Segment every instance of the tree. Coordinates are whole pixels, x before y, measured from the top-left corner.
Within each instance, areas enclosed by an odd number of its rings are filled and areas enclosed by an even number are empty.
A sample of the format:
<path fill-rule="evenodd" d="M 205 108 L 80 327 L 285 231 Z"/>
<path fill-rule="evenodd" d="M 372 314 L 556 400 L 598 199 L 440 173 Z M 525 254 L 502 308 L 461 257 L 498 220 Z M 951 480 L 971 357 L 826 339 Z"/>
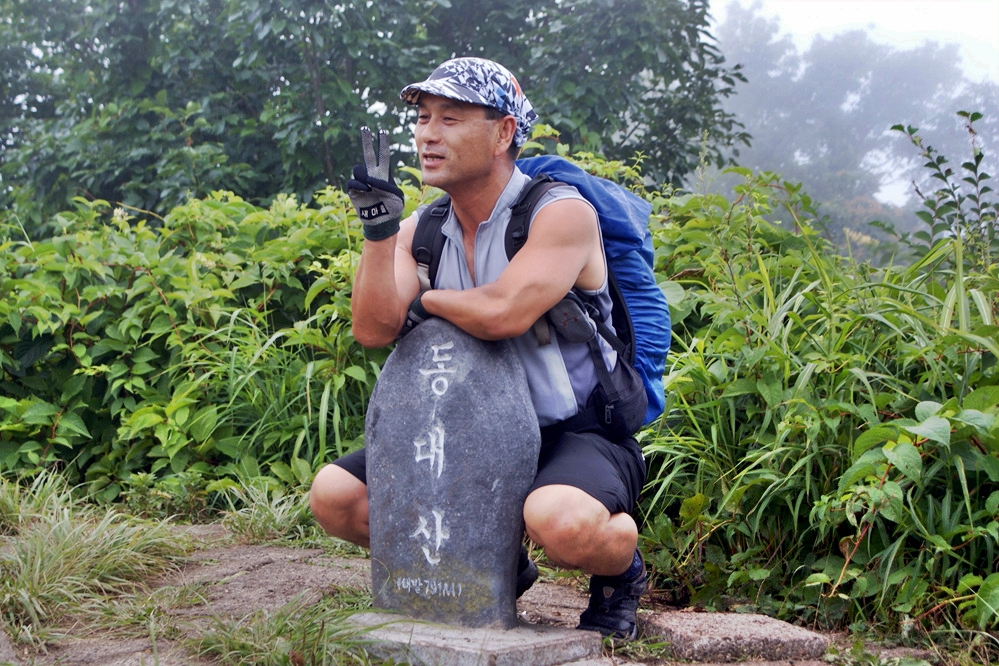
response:
<path fill-rule="evenodd" d="M 50 3 L 2 0 L 4 80 L 17 104 L 5 106 L 0 133 L 7 149 L 0 171 L 5 187 L 14 187 L 21 212 L 60 209 L 73 195 L 119 202 L 136 209 L 163 212 L 192 196 L 202 196 L 216 189 L 231 190 L 262 202 L 281 192 L 295 192 L 308 199 L 317 188 L 336 181 L 345 172 L 354 149 L 356 128 L 371 122 L 370 101 L 398 91 L 395 68 L 415 66 L 416 49 L 403 47 L 413 40 L 416 16 L 397 0 L 343 7 L 319 0 L 274 1 L 184 0 L 54 0 Z"/>
<path fill-rule="evenodd" d="M 708 0 L 599 0 L 532 2 L 508 0 L 496 3 L 465 3 L 437 16 L 437 22 L 428 28 L 430 41 L 445 44 L 452 53 L 488 56 L 506 64 L 518 77 L 545 122 L 557 128 L 568 143 L 617 159 L 629 159 L 641 152 L 645 173 L 655 179 L 678 183 L 697 166 L 704 146 L 710 159 L 719 165 L 723 162 L 722 151 L 747 139 L 731 113 L 722 109 L 722 101 L 734 93 L 736 82 L 742 79 L 738 67 L 728 68 L 708 29 Z M 502 39 L 483 39 L 483 35 L 504 35 Z"/>
<path fill-rule="evenodd" d="M 886 185 L 914 181 L 925 186 L 926 172 L 902 137 L 889 129 L 899 123 L 921 127 L 925 139 L 946 154 L 967 155 L 967 134 L 956 121 L 956 111 L 999 108 L 999 85 L 969 82 L 961 73 L 956 45 L 928 43 L 902 51 L 876 42 L 864 31 L 851 31 L 828 38 L 817 37 L 806 51 L 800 53 L 788 36 L 779 37 L 780 21 L 759 16 L 760 3 L 747 6 L 732 2 L 717 32 L 725 56 L 742 65 L 749 82 L 725 102 L 725 109 L 742 121 L 753 138 L 752 147 L 740 153 L 739 164 L 755 169 L 779 172 L 789 179 L 803 182 L 808 193 L 823 204 L 821 210 L 833 218 L 834 225 L 858 227 L 876 217 L 895 217 L 896 211 L 881 205 L 875 197 Z M 978 125 L 982 136 L 999 136 L 999 117 L 987 115 Z"/>
<path fill-rule="evenodd" d="M 357 128 L 373 124 L 395 128 L 399 143 L 410 140 L 402 125 L 408 113 L 397 92 L 451 55 L 481 55 L 499 60 L 517 73 L 543 118 L 573 145 L 627 159 L 640 150 L 650 173 L 677 181 L 696 165 L 704 136 L 713 159 L 742 135 L 720 101 L 732 91 L 739 72 L 727 69 L 707 30 L 707 0 L 599 0 L 536 2 L 450 3 L 445 0 L 383 0 L 375 4 L 321 0 L 0 0 L 0 68 L 5 94 L 0 110 L 0 137 L 5 147 L 0 163 L 0 194 L 30 229 L 40 229 L 45 213 L 62 209 L 73 196 L 104 200 L 159 214 L 193 196 L 224 188 L 261 204 L 280 192 L 295 192 L 305 201 L 324 184 L 342 184 L 358 154 Z"/>

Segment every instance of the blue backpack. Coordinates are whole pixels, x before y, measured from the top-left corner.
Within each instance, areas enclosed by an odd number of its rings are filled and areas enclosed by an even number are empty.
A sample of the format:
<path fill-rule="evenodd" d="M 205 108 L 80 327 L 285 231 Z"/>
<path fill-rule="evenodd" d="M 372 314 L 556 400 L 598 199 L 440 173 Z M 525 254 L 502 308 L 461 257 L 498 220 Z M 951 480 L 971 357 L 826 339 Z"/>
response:
<path fill-rule="evenodd" d="M 566 184 L 574 186 L 597 210 L 609 271 L 610 294 L 614 305 L 612 313 L 613 332 L 597 323 L 598 332 L 637 370 L 648 403 L 641 424 L 648 424 L 662 414 L 665 402 L 663 377 L 671 336 L 669 306 L 653 272 L 654 253 L 648 223 L 652 205 L 616 183 L 587 173 L 566 159 L 556 156 L 540 156 L 517 160 L 517 167 L 532 178 L 514 204 L 505 242 L 507 258 L 511 258 L 526 241 L 535 206 L 542 194 L 552 188 Z M 445 195 L 427 207 L 419 218 L 412 248 L 423 283 L 433 286 L 445 238 L 440 230 L 449 212 L 451 200 Z M 596 363 L 599 375 L 603 363 Z"/>

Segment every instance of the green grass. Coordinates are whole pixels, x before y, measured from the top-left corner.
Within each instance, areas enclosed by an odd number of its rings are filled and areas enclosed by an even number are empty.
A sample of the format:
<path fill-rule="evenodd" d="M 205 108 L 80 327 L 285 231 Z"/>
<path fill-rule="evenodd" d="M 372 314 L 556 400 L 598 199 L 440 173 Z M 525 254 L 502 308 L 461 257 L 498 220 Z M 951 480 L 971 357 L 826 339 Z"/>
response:
<path fill-rule="evenodd" d="M 303 536 L 306 530 L 313 522 L 305 494 L 262 482 L 229 487 L 224 493 L 230 508 L 223 515 L 222 522 L 238 542 L 249 543 L 286 539 L 295 536 Z"/>
<path fill-rule="evenodd" d="M 185 548 L 164 521 L 145 521 L 132 519 L 111 509 L 97 507 L 75 499 L 57 476 L 45 474 L 38 477 L 29 488 L 0 479 L 0 494 L 6 543 L 0 555 L 0 615 L 16 640 L 41 640 L 51 628 L 67 621 L 86 622 L 99 617 L 107 598 L 132 593 L 141 588 L 144 580 L 175 568 L 185 553 Z"/>
<path fill-rule="evenodd" d="M 811 222 L 810 202 L 794 187 L 771 175 L 748 175 L 735 201 L 680 195 L 662 203 L 663 225 L 655 230 L 658 256 L 671 280 L 674 343 L 666 375 L 667 414 L 641 438 L 650 473 L 643 497 L 643 543 L 657 581 L 676 599 L 715 610 L 737 605 L 816 627 L 891 637 L 908 632 L 908 640 L 999 658 L 999 521 L 999 425 L 996 328 L 996 271 L 964 270 L 961 239 L 941 237 L 908 266 L 865 267 L 831 253 Z M 793 230 L 776 221 L 779 207 L 792 217 Z"/>
<path fill-rule="evenodd" d="M 220 664 L 236 666 L 251 665 L 269 666 L 310 664 L 317 665 L 368 664 L 381 662 L 372 660 L 365 651 L 365 630 L 346 621 L 352 612 L 365 608 L 371 603 L 368 595 L 346 594 L 339 601 L 330 597 L 311 604 L 300 598 L 289 603 L 272 613 L 257 611 L 235 621 L 229 618 L 215 618 L 207 628 L 199 630 L 199 635 L 186 642 L 198 654 L 216 659 Z"/>
<path fill-rule="evenodd" d="M 154 654 L 180 646 L 190 653 L 220 664 L 316 665 L 371 664 L 383 663 L 369 654 L 366 633 L 349 622 L 351 614 L 370 608 L 369 592 L 352 588 L 329 588 L 317 603 L 302 596 L 275 610 L 257 610 L 235 617 L 214 616 L 204 623 L 176 610 L 202 606 L 209 597 L 207 583 L 153 586 L 149 578 L 176 568 L 193 544 L 166 520 L 143 520 L 78 500 L 57 476 L 43 476 L 28 487 L 0 480 L 0 508 L 6 544 L 2 551 L 2 623 L 14 640 L 44 649 L 64 636 L 91 636 L 96 632 L 111 638 L 149 638 Z M 227 543 L 279 543 L 285 546 L 321 547 L 337 554 L 361 556 L 361 551 L 318 533 L 304 509 L 306 494 L 254 484 L 227 493 L 231 509 L 221 520 L 238 532 L 227 537 Z M 942 665 L 969 666 L 991 655 L 988 632 L 980 632 L 976 641 L 962 635 L 961 650 L 955 650 L 953 640 L 939 649 Z M 666 658 L 668 646 L 654 639 L 644 639 L 625 646 L 604 646 L 609 655 L 636 661 L 654 662 Z M 831 656 L 839 666 L 926 666 L 918 660 L 887 661 L 859 648 Z M 546 578 L 573 578 L 581 587 L 586 581 L 578 573 L 549 568 L 541 550 L 531 549 Z"/>
<path fill-rule="evenodd" d="M 82 500 L 55 474 L 41 474 L 29 486 L 0 478 L 0 626 L 15 642 L 43 650 L 65 637 L 85 637 L 97 632 L 114 639 L 149 637 L 155 653 L 167 641 L 226 664 L 368 664 L 362 632 L 346 622 L 350 614 L 370 606 L 370 594 L 352 589 L 331 590 L 319 603 L 309 604 L 300 598 L 273 612 L 255 611 L 242 617 L 214 617 L 206 627 L 172 611 L 206 604 L 205 583 L 156 586 L 155 578 L 177 569 L 195 546 L 169 519 L 142 519 Z M 346 549 L 339 541 L 316 534 L 303 492 L 283 492 L 259 483 L 225 491 L 230 509 L 220 520 L 233 532 L 226 540 L 242 543 L 280 542 L 292 546 L 303 540 L 310 545 L 360 555 L 356 549 Z M 192 505 L 193 514 L 182 518 L 204 518 L 200 505 Z M 190 487 L 177 490 L 189 494 Z"/>

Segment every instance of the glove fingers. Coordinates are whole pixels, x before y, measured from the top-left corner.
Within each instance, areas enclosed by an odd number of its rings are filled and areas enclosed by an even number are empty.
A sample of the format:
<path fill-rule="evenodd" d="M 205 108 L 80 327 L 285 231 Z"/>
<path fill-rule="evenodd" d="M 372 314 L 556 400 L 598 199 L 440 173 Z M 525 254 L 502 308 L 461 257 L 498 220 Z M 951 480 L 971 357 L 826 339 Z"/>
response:
<path fill-rule="evenodd" d="M 375 145 L 375 139 L 369 127 L 361 127 L 362 146 L 364 157 L 364 163 L 366 168 L 365 177 L 369 174 L 373 178 L 387 182 L 390 178 L 390 150 L 389 131 L 379 129 L 377 137 L 377 145 Z M 355 166 L 355 179 L 362 180 L 357 175 Z"/>
<path fill-rule="evenodd" d="M 372 188 L 368 181 L 368 176 L 367 171 L 364 165 L 355 165 L 353 168 L 353 178 L 348 181 L 347 186 L 348 191 L 370 192 Z"/>
<path fill-rule="evenodd" d="M 365 126 L 360 129 L 361 135 L 362 147 L 364 158 L 364 164 L 368 169 L 373 171 L 377 164 L 377 160 L 373 143 L 373 137 L 370 128 Z"/>
<path fill-rule="evenodd" d="M 387 239 L 398 232 L 400 217 L 404 209 L 404 193 L 390 179 L 390 151 L 389 132 L 380 130 L 376 139 L 368 126 L 360 129 L 364 162 L 353 167 L 353 178 L 347 182 L 347 192 L 362 224 L 365 239 L 376 241 Z"/>
<path fill-rule="evenodd" d="M 378 136 L 379 143 L 378 162 L 379 171 L 378 169 L 377 177 L 383 180 L 390 180 L 390 147 L 389 134 L 387 130 L 380 130 Z"/>
<path fill-rule="evenodd" d="M 380 190 L 381 191 L 390 193 L 400 198 L 404 198 L 404 195 L 401 189 L 393 182 L 369 177 L 366 181 L 370 189 Z"/>

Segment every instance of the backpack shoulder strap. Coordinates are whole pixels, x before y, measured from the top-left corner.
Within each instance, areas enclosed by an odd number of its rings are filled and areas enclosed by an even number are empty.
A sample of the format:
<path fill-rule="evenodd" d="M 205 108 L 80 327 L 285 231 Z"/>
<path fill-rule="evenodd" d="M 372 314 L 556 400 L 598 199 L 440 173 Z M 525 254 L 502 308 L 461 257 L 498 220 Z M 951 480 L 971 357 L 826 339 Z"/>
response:
<path fill-rule="evenodd" d="M 508 226 L 505 241 L 506 258 L 511 259 L 526 242 L 531 222 L 538 203 L 543 194 L 556 187 L 568 185 L 556 180 L 541 172 L 525 185 L 517 199 L 511 207 L 511 220 Z"/>
<path fill-rule="evenodd" d="M 526 242 L 531 223 L 540 198 L 550 190 L 567 184 L 555 180 L 548 175 L 540 172 L 530 180 L 523 188 L 517 199 L 511 206 L 511 219 L 508 225 L 504 242 L 507 259 L 511 260 Z M 551 342 L 550 333 L 546 317 L 542 315 L 532 327 L 539 344 L 543 346 Z"/>
<path fill-rule="evenodd" d="M 423 210 L 417 222 L 412 243 L 412 253 L 417 263 L 417 270 L 421 291 L 433 288 L 445 240 L 442 230 L 442 226 L 448 215 L 451 203 L 449 196 L 444 195 L 433 202 Z"/>
<path fill-rule="evenodd" d="M 628 305 L 623 292 L 608 260 L 607 267 L 610 294 L 613 303 L 612 314 L 612 321 L 614 328 L 614 334 L 609 331 L 601 330 L 601 334 L 630 365 L 635 364 L 636 344 L 635 330 Z M 607 327 L 603 322 L 599 322 L 598 326 Z"/>

